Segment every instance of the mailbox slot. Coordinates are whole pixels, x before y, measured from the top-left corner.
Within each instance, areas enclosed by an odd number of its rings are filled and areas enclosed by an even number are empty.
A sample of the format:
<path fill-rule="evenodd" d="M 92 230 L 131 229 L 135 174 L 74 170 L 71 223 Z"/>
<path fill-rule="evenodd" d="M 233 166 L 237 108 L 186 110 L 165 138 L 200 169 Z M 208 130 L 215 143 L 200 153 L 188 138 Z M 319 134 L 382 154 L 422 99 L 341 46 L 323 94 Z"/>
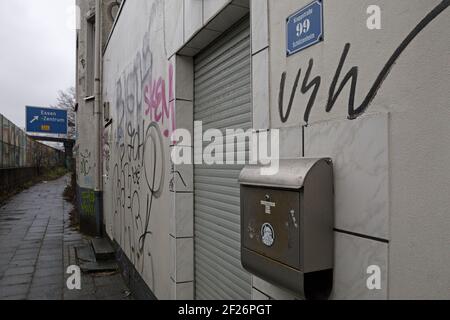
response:
<path fill-rule="evenodd" d="M 334 252 L 334 204 L 333 167 L 331 159 L 299 159 L 295 160 L 281 160 L 278 174 L 264 177 L 260 166 L 248 166 L 241 173 L 240 179 L 241 187 L 241 210 L 242 262 L 245 269 L 264 280 L 291 290 L 308 299 L 327 299 L 331 293 L 333 278 Z"/>

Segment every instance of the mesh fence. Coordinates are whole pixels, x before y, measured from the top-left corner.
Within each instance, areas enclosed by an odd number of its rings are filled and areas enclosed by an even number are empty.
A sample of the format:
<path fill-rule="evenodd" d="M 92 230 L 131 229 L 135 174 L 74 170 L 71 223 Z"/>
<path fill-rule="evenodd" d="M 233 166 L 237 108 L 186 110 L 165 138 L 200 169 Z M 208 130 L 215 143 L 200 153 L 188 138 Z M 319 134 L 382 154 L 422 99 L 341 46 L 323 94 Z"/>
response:
<path fill-rule="evenodd" d="M 0 169 L 31 167 L 52 167 L 60 164 L 63 162 L 64 156 L 63 152 L 33 140 L 27 136 L 25 132 L 15 125 L 0 113 Z"/>

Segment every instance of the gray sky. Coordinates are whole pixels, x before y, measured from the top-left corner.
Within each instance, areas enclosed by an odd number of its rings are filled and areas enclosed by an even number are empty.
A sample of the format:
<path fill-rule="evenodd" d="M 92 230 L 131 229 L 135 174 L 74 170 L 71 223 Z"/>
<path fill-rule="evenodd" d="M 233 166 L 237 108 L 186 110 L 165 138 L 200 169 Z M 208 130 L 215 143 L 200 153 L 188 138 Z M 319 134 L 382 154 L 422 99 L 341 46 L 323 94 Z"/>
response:
<path fill-rule="evenodd" d="M 70 28 L 70 7 L 74 5 L 74 0 L 0 0 L 0 113 L 20 127 L 24 127 L 25 121 L 25 106 L 27 105 L 47 107 L 55 103 L 58 90 L 64 90 L 75 84 L 75 31 Z"/>

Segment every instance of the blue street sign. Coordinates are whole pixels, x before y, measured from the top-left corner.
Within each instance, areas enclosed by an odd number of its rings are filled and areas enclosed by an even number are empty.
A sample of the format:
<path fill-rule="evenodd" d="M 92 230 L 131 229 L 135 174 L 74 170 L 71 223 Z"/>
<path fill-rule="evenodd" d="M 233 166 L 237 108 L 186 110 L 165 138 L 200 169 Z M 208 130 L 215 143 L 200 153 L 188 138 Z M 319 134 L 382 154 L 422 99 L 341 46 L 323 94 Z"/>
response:
<path fill-rule="evenodd" d="M 317 0 L 298 11 L 287 19 L 287 56 L 289 56 L 299 52 L 322 41 L 323 41 L 323 5 L 322 0 Z"/>
<path fill-rule="evenodd" d="M 26 131 L 30 133 L 36 133 L 59 134 L 67 134 L 68 128 L 68 119 L 66 110 L 56 109 L 43 108 L 39 107 L 34 107 L 26 106 Z"/>

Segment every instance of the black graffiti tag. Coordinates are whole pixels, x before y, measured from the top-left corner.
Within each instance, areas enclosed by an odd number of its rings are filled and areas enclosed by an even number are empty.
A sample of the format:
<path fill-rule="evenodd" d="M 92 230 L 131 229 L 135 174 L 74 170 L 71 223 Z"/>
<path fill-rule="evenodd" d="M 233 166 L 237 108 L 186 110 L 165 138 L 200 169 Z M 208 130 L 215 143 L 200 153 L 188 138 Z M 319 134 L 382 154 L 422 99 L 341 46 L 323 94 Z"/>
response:
<path fill-rule="evenodd" d="M 355 107 L 355 100 L 359 70 L 357 66 L 352 67 L 344 77 L 339 85 L 338 84 L 340 78 L 346 61 L 351 48 L 351 43 L 346 43 L 335 74 L 330 87 L 327 104 L 325 110 L 329 113 L 333 108 L 346 85 L 350 80 L 350 93 L 348 103 L 348 118 L 352 120 L 356 119 L 365 113 L 377 95 L 382 85 L 390 73 L 392 69 L 401 55 L 419 34 L 450 5 L 450 0 L 444 0 L 438 5 L 420 21 L 418 25 L 411 31 L 394 52 L 377 77 L 371 88 L 362 103 L 357 107 Z M 320 88 L 322 80 L 320 76 L 315 77 L 310 83 L 309 80 L 315 60 L 311 59 L 300 93 L 305 94 L 312 90 L 310 98 L 305 111 L 304 118 L 305 124 L 309 123 L 311 112 L 315 104 L 318 92 Z M 298 72 L 292 88 L 290 99 L 286 111 L 284 108 L 284 94 L 287 74 L 285 71 L 281 77 L 279 96 L 279 112 L 280 118 L 283 123 L 287 122 L 290 116 L 297 91 L 302 71 L 301 67 Z"/>

